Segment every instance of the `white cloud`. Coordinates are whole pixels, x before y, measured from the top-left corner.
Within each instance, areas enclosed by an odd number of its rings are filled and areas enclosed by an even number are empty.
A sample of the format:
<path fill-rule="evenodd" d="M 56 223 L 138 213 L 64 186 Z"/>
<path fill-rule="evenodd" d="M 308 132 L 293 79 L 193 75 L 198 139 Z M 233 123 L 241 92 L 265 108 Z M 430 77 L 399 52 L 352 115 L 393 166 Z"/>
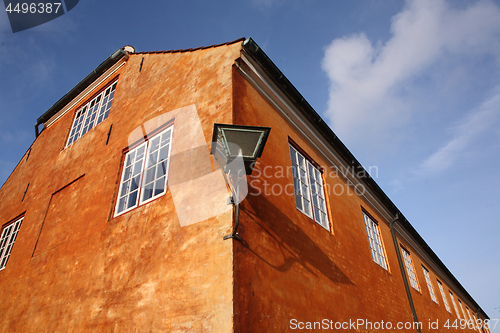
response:
<path fill-rule="evenodd" d="M 495 131 L 498 127 L 498 118 L 500 114 L 500 87 L 498 87 L 494 96 L 487 100 L 479 107 L 468 115 L 457 125 L 452 129 L 453 137 L 448 143 L 439 149 L 422 163 L 413 173 L 419 176 L 423 176 L 435 174 L 443 171 L 453 165 L 472 143 L 475 138 L 489 131 Z"/>
<path fill-rule="evenodd" d="M 464 9 L 454 9 L 444 0 L 408 0 L 404 9 L 392 18 L 391 31 L 392 36 L 385 44 L 379 43 L 375 45 L 362 33 L 334 40 L 326 49 L 322 67 L 327 73 L 331 82 L 327 115 L 330 124 L 338 135 L 349 144 L 356 143 L 356 137 L 363 136 L 364 142 L 368 136 L 371 144 L 378 146 L 393 139 L 394 131 L 402 129 L 419 109 L 412 107 L 411 98 L 402 93 L 411 89 L 412 81 L 424 73 L 428 75 L 430 67 L 453 57 L 492 54 L 500 60 L 500 8 L 490 1 L 482 1 L 472 4 Z"/>

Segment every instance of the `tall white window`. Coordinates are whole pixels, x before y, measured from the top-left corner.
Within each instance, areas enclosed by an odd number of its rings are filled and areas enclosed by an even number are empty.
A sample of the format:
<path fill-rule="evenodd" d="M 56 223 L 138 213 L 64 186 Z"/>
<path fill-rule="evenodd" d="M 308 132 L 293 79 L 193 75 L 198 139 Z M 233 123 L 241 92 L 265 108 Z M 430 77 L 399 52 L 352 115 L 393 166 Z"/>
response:
<path fill-rule="evenodd" d="M 24 218 L 21 218 L 16 221 L 3 228 L 0 239 L 0 270 L 3 270 L 6 266 L 7 262 L 9 258 L 15 241 L 22 222 Z"/>
<path fill-rule="evenodd" d="M 445 293 L 443 289 L 442 284 L 439 280 L 437 280 L 438 286 L 439 289 L 444 303 L 445 305 L 446 310 L 450 313 L 451 313 L 451 310 L 446 298 Z"/>
<path fill-rule="evenodd" d="M 108 117 L 117 83 L 115 82 L 107 88 L 101 93 L 77 111 L 70 133 L 67 144 L 69 146 L 90 130 Z"/>
<path fill-rule="evenodd" d="M 363 211 L 363 215 L 366 229 L 370 247 L 373 261 L 380 265 L 382 267 L 387 270 L 387 264 L 381 238 L 378 224 L 374 221 L 366 214 Z"/>
<path fill-rule="evenodd" d="M 407 273 L 408 273 L 408 278 L 412 287 L 418 291 L 419 291 L 419 287 L 418 282 L 414 268 L 412 260 L 410 254 L 406 249 L 401 246 L 401 251 L 403 255 L 405 265 Z"/>
<path fill-rule="evenodd" d="M 320 170 L 317 168 L 294 147 L 290 144 L 289 146 L 293 176 L 295 202 L 297 209 L 312 219 L 317 223 L 329 231 L 330 229 L 326 204 L 325 193 L 322 176 Z"/>
<path fill-rule="evenodd" d="M 431 298 L 436 304 L 438 303 L 434 290 L 430 277 L 429 271 L 422 265 L 422 267 L 424 275 L 428 288 Z"/>
<path fill-rule="evenodd" d="M 457 299 L 460 307 L 462 311 L 464 319 L 466 319 L 466 317 L 465 312 L 463 308 L 462 303 L 459 299 Z"/>
<path fill-rule="evenodd" d="M 480 327 L 481 329 L 480 323 L 479 323 L 477 318 L 475 314 L 474 313 L 473 311 L 472 316 L 474 321 L 474 325 L 477 331 L 478 330 L 480 333 L 481 331 Z"/>
<path fill-rule="evenodd" d="M 451 300 L 455 310 L 458 318 L 461 319 L 461 317 L 458 310 L 453 294 L 451 291 L 449 291 L 450 297 Z"/>
<path fill-rule="evenodd" d="M 468 322 L 471 323 L 475 330 L 477 330 L 476 323 L 476 322 L 471 315 L 471 314 L 468 307 L 466 307 L 467 312 L 468 316 L 469 317 Z"/>
<path fill-rule="evenodd" d="M 122 214 L 140 205 L 148 202 L 166 193 L 166 184 L 167 184 L 173 126 L 171 126 L 127 153 L 125 157 L 117 203 L 115 210 L 115 216 Z"/>

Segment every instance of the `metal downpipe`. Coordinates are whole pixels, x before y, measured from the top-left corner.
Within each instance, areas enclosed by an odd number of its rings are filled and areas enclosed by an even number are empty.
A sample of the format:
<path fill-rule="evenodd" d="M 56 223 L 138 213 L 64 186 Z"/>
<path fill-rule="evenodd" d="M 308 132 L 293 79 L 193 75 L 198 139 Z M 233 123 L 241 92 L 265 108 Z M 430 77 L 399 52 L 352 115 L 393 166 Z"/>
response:
<path fill-rule="evenodd" d="M 412 314 L 413 319 L 414 323 L 417 323 L 416 327 L 417 333 L 421 333 L 421 331 L 416 311 L 411 294 L 411 291 L 406 274 L 405 267 L 402 259 L 401 254 L 394 227 L 394 223 L 399 220 L 399 212 L 389 224 L 390 229 L 393 241 L 397 256 L 400 269 L 403 279 L 407 296 Z"/>

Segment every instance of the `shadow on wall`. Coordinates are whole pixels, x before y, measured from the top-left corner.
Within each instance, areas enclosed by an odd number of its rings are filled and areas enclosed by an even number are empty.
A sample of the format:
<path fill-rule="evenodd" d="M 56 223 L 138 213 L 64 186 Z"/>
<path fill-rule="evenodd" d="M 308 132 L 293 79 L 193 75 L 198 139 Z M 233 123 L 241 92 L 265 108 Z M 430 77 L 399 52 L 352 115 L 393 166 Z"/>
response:
<path fill-rule="evenodd" d="M 275 242 L 281 252 L 283 258 L 281 264 L 274 264 L 277 260 L 275 252 L 266 251 L 269 246 L 264 247 L 260 246 L 251 247 L 245 240 L 244 228 L 245 222 L 240 225 L 240 235 L 242 239 L 241 243 L 244 251 L 248 250 L 254 254 L 261 260 L 278 271 L 284 272 L 290 270 L 294 264 L 299 264 L 312 275 L 317 276 L 316 271 L 318 271 L 334 283 L 337 284 L 354 284 L 349 278 L 309 236 L 263 195 L 254 196 L 250 193 L 241 208 L 242 218 L 255 222 L 266 235 L 260 238 L 262 241 L 271 242 Z M 253 191 L 249 186 L 249 192 Z"/>

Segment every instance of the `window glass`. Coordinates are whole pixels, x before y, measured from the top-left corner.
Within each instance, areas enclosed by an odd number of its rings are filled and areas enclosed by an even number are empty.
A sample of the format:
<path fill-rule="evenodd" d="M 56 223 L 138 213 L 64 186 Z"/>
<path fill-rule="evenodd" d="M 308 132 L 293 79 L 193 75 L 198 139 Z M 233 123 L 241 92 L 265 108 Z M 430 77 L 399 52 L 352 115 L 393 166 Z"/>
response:
<path fill-rule="evenodd" d="M 323 181 L 320 171 L 296 149 L 291 144 L 289 147 L 291 162 L 294 190 L 294 194 L 296 206 L 297 209 L 312 219 L 327 230 L 330 230 Z"/>
<path fill-rule="evenodd" d="M 438 303 L 433 287 L 430 277 L 429 271 L 423 266 L 422 267 L 423 271 L 429 291 L 431 298 L 435 303 Z"/>
<path fill-rule="evenodd" d="M 101 93 L 84 106 L 76 113 L 70 133 L 67 144 L 68 147 L 98 124 L 108 117 L 117 83 L 117 81 Z"/>
<path fill-rule="evenodd" d="M 166 193 L 170 152 L 173 127 L 171 126 L 127 153 L 125 157 L 117 202 L 115 210 L 115 216 L 123 213 Z"/>
<path fill-rule="evenodd" d="M 147 165 L 145 173 L 144 189 L 141 201 L 142 202 L 152 199 L 164 193 L 166 189 L 166 183 L 169 163 L 170 145 L 172 129 L 170 128 L 151 139 L 148 149 L 148 154 Z"/>
<path fill-rule="evenodd" d="M 379 230 L 378 224 L 370 218 L 367 214 L 363 213 L 364 220 L 368 238 L 372 256 L 373 261 L 375 262 L 385 269 L 387 269 L 387 265 L 383 248 Z"/>
<path fill-rule="evenodd" d="M 438 287 L 439 289 L 444 303 L 445 305 L 446 310 L 450 313 L 451 313 L 451 310 L 446 298 L 443 288 L 442 283 L 438 280 L 437 279 Z"/>
<path fill-rule="evenodd" d="M 20 219 L 14 222 L 3 228 L 2 233 L 0 237 L 0 270 L 4 269 L 10 256 L 11 252 L 22 222 L 24 218 L 20 218 Z"/>
<path fill-rule="evenodd" d="M 403 256 L 404 261 L 410 284 L 413 288 L 419 291 L 419 287 L 418 282 L 413 265 L 413 263 L 410 254 L 405 248 L 401 247 L 401 249 Z"/>
<path fill-rule="evenodd" d="M 460 315 L 457 307 L 455 301 L 453 294 L 450 290 L 449 292 L 450 298 L 454 307 L 455 310 L 458 318 L 461 319 L 461 316 Z"/>
<path fill-rule="evenodd" d="M 82 125 L 87 110 L 87 106 L 85 106 L 79 110 L 76 115 L 68 141 L 68 145 L 72 144 L 74 142 L 79 138 Z"/>
<path fill-rule="evenodd" d="M 138 195 L 142 174 L 144 155 L 146 144 L 145 142 L 138 147 L 128 152 L 125 158 L 125 164 L 123 170 L 119 195 L 118 198 L 117 214 L 121 213 L 137 206 L 137 201 Z"/>

